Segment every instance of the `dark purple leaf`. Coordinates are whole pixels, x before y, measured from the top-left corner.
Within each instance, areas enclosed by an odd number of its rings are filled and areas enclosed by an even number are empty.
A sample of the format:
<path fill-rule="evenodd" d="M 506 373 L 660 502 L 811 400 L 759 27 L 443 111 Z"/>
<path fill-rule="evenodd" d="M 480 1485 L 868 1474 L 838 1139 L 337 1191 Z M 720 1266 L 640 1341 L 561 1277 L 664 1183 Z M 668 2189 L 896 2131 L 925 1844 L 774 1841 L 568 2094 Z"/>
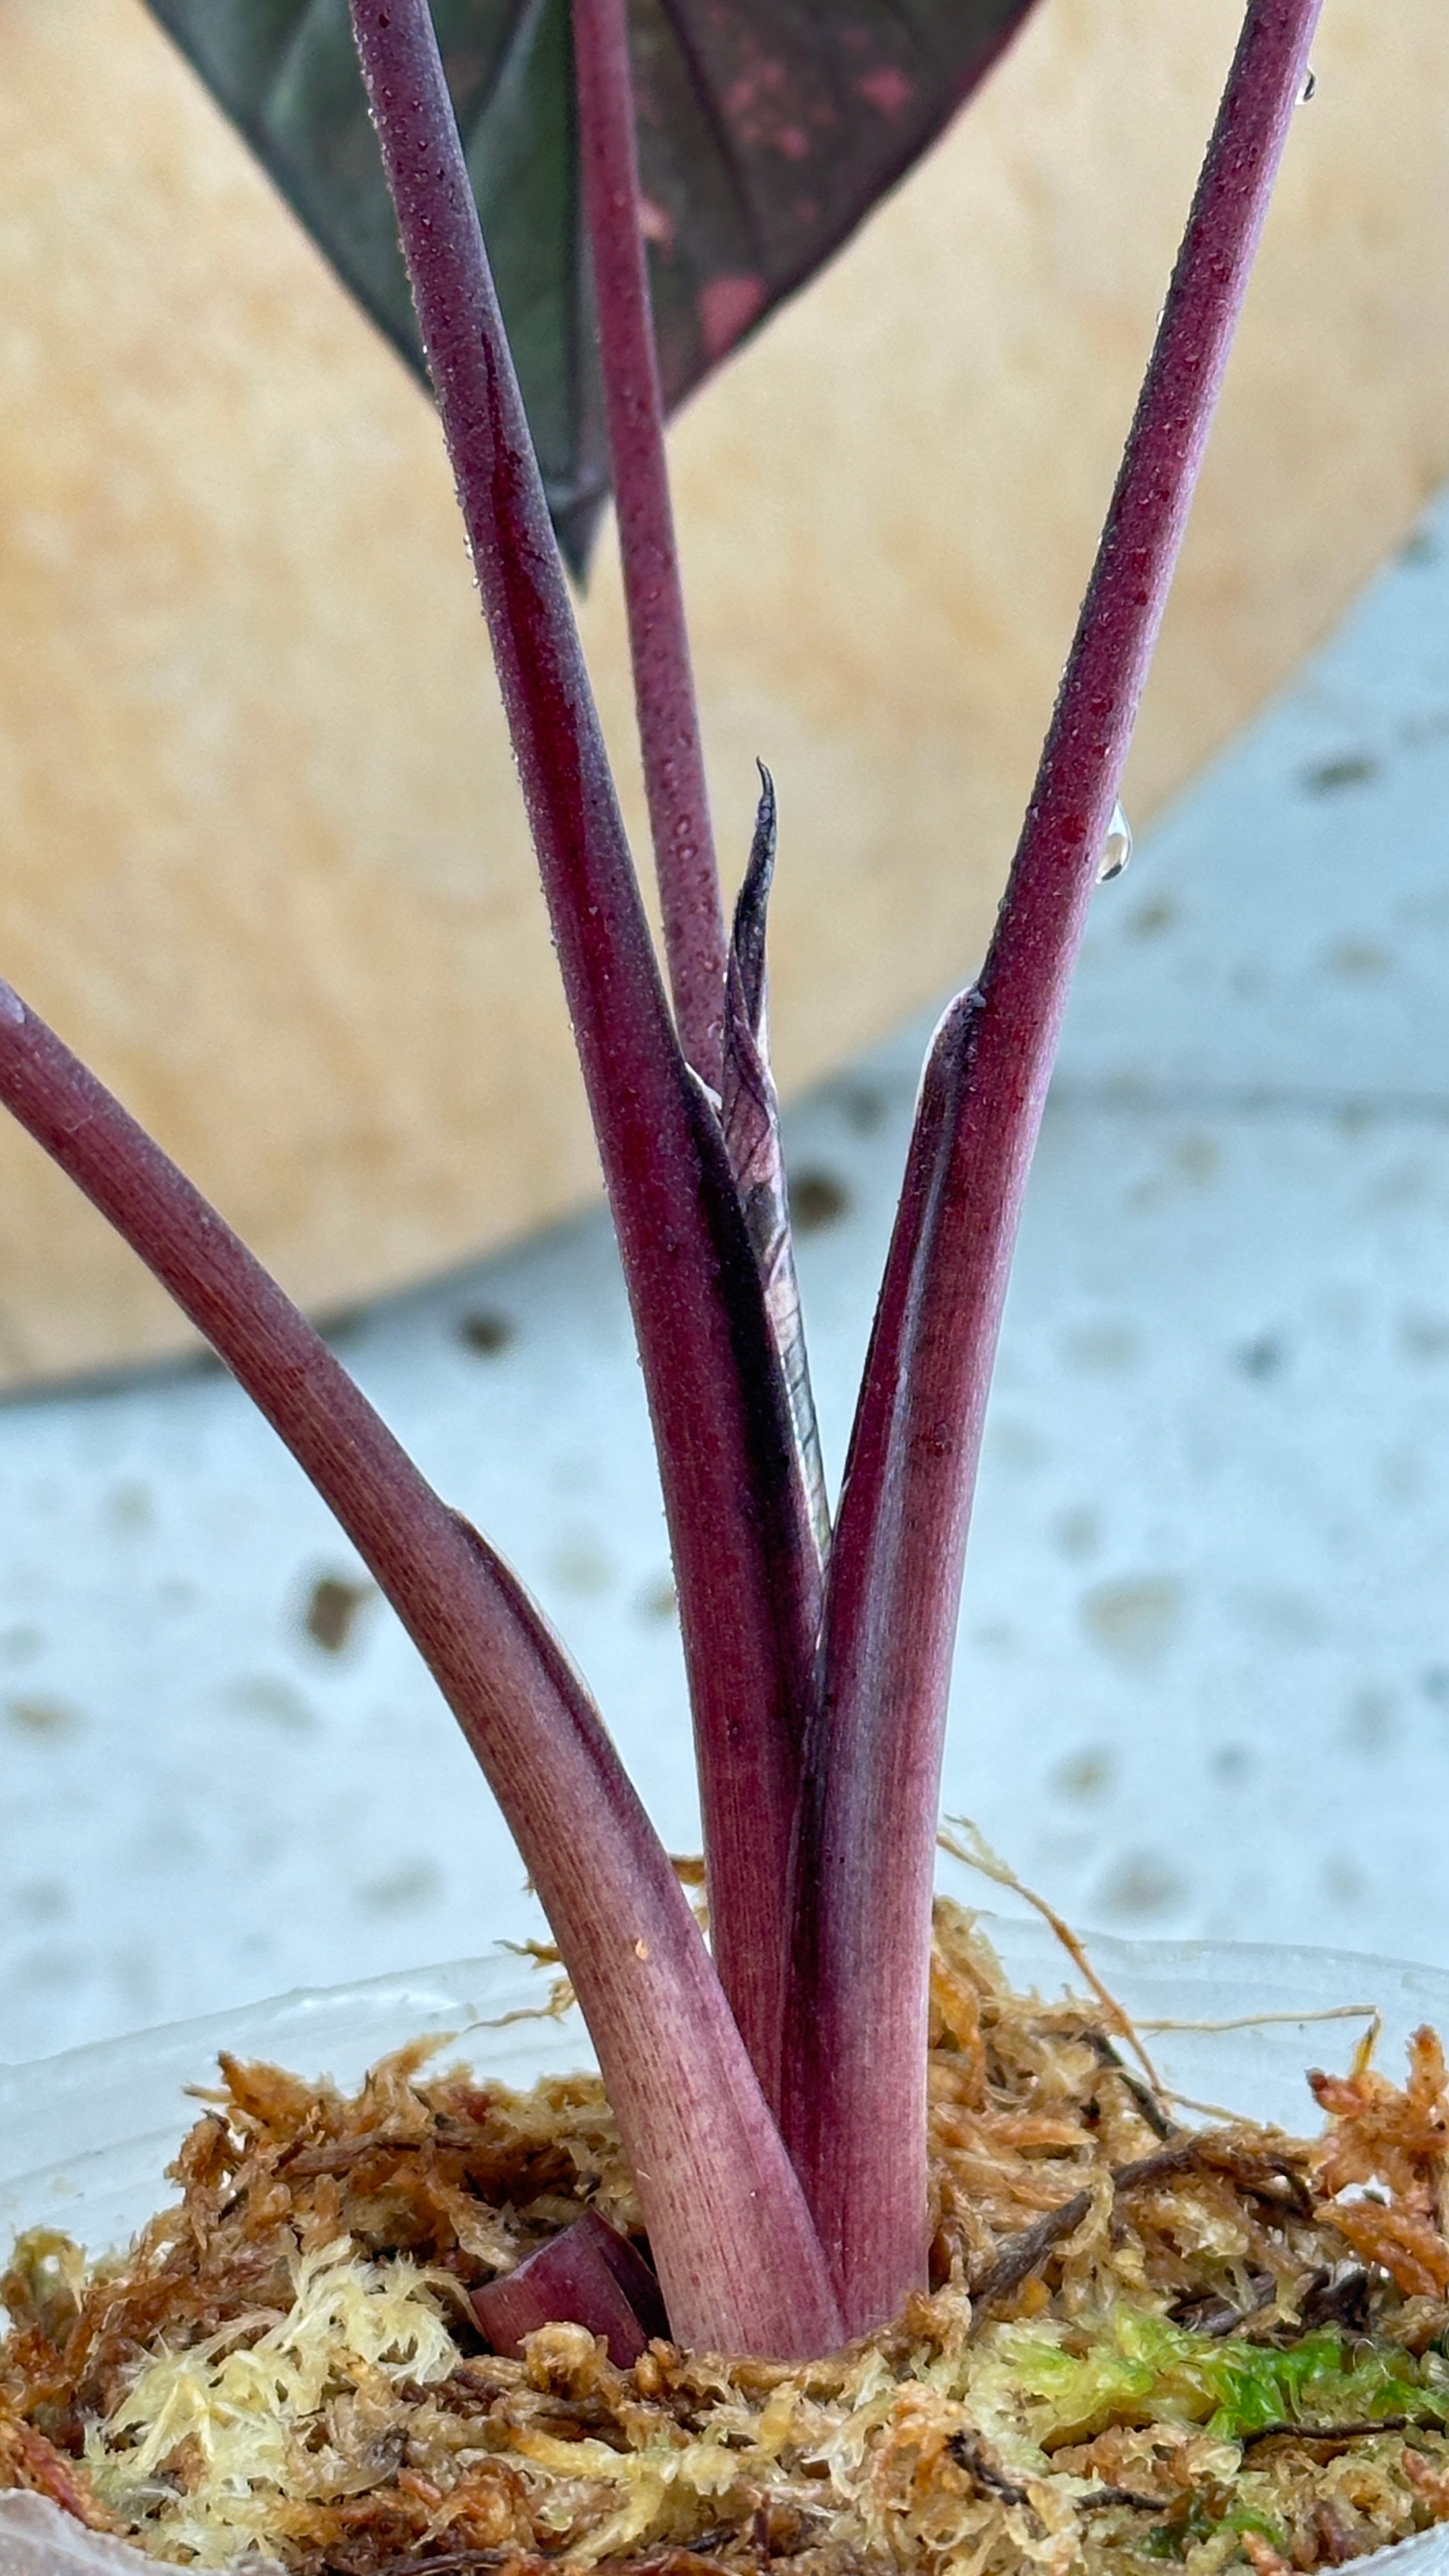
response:
<path fill-rule="evenodd" d="M 814 273 L 941 130 L 1024 18 L 1031 0 L 632 0 L 642 185 L 665 401 L 672 410 L 749 330 Z M 435 0 L 435 18 L 555 523 L 575 565 L 584 557 L 609 482 L 576 167 L 568 0 Z M 150 0 L 157 15 L 189 56 L 360 300 L 421 373 L 422 352 L 348 33 L 346 0 Z"/>
<path fill-rule="evenodd" d="M 526 2336 L 551 2323 L 575 2323 L 605 2340 L 610 2361 L 620 2370 L 631 2367 L 652 2339 L 668 2337 L 669 2325 L 656 2275 L 628 2239 L 591 2210 L 520 2263 L 514 2271 L 474 2290 L 470 2299 L 482 2333 L 494 2352 L 516 2356 Z"/>

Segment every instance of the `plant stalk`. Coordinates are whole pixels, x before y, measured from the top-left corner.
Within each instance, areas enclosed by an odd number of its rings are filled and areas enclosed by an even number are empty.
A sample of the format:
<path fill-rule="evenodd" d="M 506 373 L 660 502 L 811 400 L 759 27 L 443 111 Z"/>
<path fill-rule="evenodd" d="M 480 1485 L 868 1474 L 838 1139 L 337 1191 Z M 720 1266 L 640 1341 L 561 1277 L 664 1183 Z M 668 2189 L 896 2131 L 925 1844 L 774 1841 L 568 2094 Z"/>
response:
<path fill-rule="evenodd" d="M 820 1567 L 809 1537 L 786 1400 L 759 1282 L 716 1120 L 682 1056 L 663 994 L 483 244 L 426 0 L 351 0 L 357 41 L 510 724 L 623 1264 L 659 1456 L 696 1730 L 716 1964 L 768 2098 L 777 2099 L 791 1839 L 819 1610 Z"/>
<path fill-rule="evenodd" d="M 902 1210 L 857 1419 L 829 1577 L 820 1714 L 806 1767 L 815 1792 L 803 1824 L 796 1881 L 796 1951 L 806 1968 L 793 1997 L 785 2129 L 835 2269 L 848 2331 L 858 2334 L 894 2312 L 924 2277 L 926 2249 L 926 2047 L 932 1866 L 943 1732 L 971 1494 L 1008 1269 L 1073 965 L 1211 418 L 1281 153 L 1304 77 L 1320 0 L 1251 0 L 1196 194 L 986 964 L 975 991 L 948 1014 L 931 1055 L 911 1158 L 916 1178 Z"/>
<path fill-rule="evenodd" d="M 421 1652 L 496 1794 L 545 1909 L 592 2034 L 638 2187 L 675 2335 L 702 2348 L 808 2357 L 839 2340 L 838 2318 L 818 2238 L 685 1896 L 579 1677 L 515 1577 L 472 1528 L 438 1498 L 330 1350 L 211 1207 L 120 1105 L 4 983 L 0 985 L 0 1099 L 98 1207 L 208 1339 L 328 1503 Z"/>
<path fill-rule="evenodd" d="M 716 1095 L 721 1091 L 726 959 L 726 931 L 714 844 L 665 452 L 663 407 L 643 232 L 626 0 L 572 0 L 584 200 L 599 326 L 606 412 L 641 751 L 676 1024 L 687 1059 Z"/>

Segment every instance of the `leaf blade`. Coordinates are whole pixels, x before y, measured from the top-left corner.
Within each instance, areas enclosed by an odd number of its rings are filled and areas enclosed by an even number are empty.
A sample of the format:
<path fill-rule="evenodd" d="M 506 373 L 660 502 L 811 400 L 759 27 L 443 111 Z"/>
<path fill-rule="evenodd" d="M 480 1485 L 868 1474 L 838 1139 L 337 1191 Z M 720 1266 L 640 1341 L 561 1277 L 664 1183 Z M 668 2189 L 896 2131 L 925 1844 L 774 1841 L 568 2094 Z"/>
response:
<path fill-rule="evenodd" d="M 652 294 L 665 402 L 670 411 L 835 252 L 947 124 L 1027 15 L 1033 0 L 845 0 L 825 11 L 813 0 L 632 0 L 631 25 Z M 580 569 L 608 492 L 608 469 L 577 174 L 567 0 L 435 0 L 435 21 L 556 526 L 571 562 Z M 426 374 L 366 107 L 348 40 L 346 0 L 150 0 L 150 5 L 368 313 L 420 376 Z"/>

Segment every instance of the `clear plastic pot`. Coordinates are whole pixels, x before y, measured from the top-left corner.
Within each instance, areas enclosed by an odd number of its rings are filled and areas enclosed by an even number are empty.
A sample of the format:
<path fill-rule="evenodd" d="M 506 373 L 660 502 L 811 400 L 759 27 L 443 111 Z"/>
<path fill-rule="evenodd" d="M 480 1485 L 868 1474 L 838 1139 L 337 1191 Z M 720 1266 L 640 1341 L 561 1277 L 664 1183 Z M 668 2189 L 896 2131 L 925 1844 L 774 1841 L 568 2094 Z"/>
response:
<path fill-rule="evenodd" d="M 449 2059 L 465 2058 L 482 2076 L 519 2084 L 593 2062 L 579 2017 L 536 2018 L 545 1988 L 536 1970 L 499 1955 L 279 1999 L 0 2070 L 0 2242 L 22 2227 L 56 2226 L 97 2252 L 121 2242 L 166 2200 L 164 2169 L 196 2113 L 185 2087 L 208 2081 L 220 2049 L 352 2083 L 380 2056 L 427 2031 L 450 2036 Z M 1360 2028 L 1344 2008 L 1374 2008 L 1383 2020 L 1380 2062 L 1391 2072 L 1409 2033 L 1425 2020 L 1449 2033 L 1449 1973 L 1342 1952 L 1220 1943 L 1128 1942 L 1094 1936 L 1089 1951 L 1097 1971 L 1133 2018 L 1157 2025 L 1149 2044 L 1166 2081 L 1183 2095 L 1302 2132 L 1314 2117 L 1303 2076 L 1309 2064 L 1343 2065 Z M 55 2576 L 85 2568 L 100 2576 L 138 2566 L 137 2554 L 87 2535 L 36 2499 L 0 2496 L 0 2576 Z M 1014 1982 L 1049 1995 L 1082 1982 L 1042 1923 L 999 1919 L 987 1927 Z M 1356 2563 L 1402 2576 L 1449 2576 L 1449 2524 Z"/>

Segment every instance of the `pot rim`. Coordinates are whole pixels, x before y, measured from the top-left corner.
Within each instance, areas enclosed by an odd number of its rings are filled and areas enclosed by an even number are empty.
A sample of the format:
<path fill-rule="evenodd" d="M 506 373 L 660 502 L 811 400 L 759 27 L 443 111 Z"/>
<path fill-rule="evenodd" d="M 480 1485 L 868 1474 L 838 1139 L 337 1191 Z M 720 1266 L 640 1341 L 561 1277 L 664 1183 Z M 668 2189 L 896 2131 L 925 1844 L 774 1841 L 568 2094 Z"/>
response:
<path fill-rule="evenodd" d="M 458 2053 L 494 2081 L 522 2085 L 596 2064 L 579 2012 L 547 2015 L 548 1982 L 534 1963 L 500 1947 L 494 1954 L 283 1995 L 0 2068 L 0 2236 L 36 2223 L 124 2236 L 162 2202 L 164 2167 L 196 2114 L 187 2087 L 204 2084 L 220 2049 L 355 2083 L 375 2059 L 425 2033 L 456 2040 Z M 1189 2100 L 1224 2105 L 1294 2131 L 1312 2117 L 1303 2079 L 1310 2062 L 1343 2059 L 1375 2011 L 1381 2019 L 1380 2061 L 1391 2067 L 1411 2031 L 1427 2019 L 1449 2034 L 1449 1970 L 1304 1945 L 1091 1936 L 1084 1943 L 1095 1970 L 1143 2030 L 1166 2084 Z M 1082 1991 L 1083 1980 L 1049 1928 L 1038 1917 L 975 1913 L 1014 1984 L 1050 1995 Z"/>

